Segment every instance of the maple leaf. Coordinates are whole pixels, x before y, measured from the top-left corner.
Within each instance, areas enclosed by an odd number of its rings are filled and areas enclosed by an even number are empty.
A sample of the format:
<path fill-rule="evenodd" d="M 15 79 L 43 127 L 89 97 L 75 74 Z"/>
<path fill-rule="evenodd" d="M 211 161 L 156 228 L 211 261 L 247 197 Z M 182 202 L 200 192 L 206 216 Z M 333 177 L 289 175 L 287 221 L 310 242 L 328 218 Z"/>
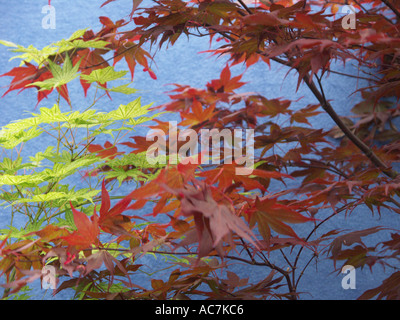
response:
<path fill-rule="evenodd" d="M 218 250 L 219 255 L 224 256 L 222 245 L 222 240 L 226 239 L 233 246 L 232 233 L 236 233 L 240 237 L 248 241 L 257 248 L 254 235 L 250 229 L 241 218 L 234 214 L 233 209 L 223 204 L 217 203 L 213 198 L 211 189 L 207 184 L 198 184 L 197 188 L 188 186 L 184 189 L 172 189 L 165 185 L 161 186 L 170 193 L 174 194 L 180 198 L 181 204 L 181 214 L 186 217 L 193 216 L 196 228 L 197 238 L 199 245 L 198 254 L 199 258 L 206 256 L 214 249 Z M 186 236 L 180 245 L 186 245 L 193 240 L 193 233 Z"/>
<path fill-rule="evenodd" d="M 356 243 L 362 246 L 365 250 L 366 246 L 362 240 L 363 237 L 373 234 L 386 229 L 381 227 L 374 227 L 363 230 L 354 231 L 341 235 L 335 238 L 329 246 L 326 253 L 331 254 L 331 257 L 334 261 L 336 267 L 336 261 L 342 252 L 342 247 L 343 245 L 347 246 L 351 246 Z M 345 258 L 342 254 L 341 259 Z M 352 255 L 350 253 L 349 257 Z"/>
<path fill-rule="evenodd" d="M 80 78 L 90 83 L 96 82 L 103 85 L 107 82 L 119 79 L 126 75 L 128 71 L 118 71 L 118 72 L 114 70 L 114 67 L 109 66 L 104 68 L 103 68 L 92 71 L 90 74 L 83 74 Z"/>
<path fill-rule="evenodd" d="M 71 60 L 67 54 L 62 68 L 58 65 L 50 60 L 48 62 L 49 68 L 53 77 L 49 77 L 49 78 L 42 81 L 37 81 L 33 83 L 25 85 L 28 86 L 35 86 L 40 88 L 39 92 L 40 91 L 52 91 L 55 87 L 63 98 L 68 102 L 70 102 L 69 97 L 67 86 L 67 83 L 78 77 L 78 73 L 80 61 L 73 66 Z"/>
<path fill-rule="evenodd" d="M 143 71 L 148 72 L 153 79 L 157 79 L 157 77 L 149 66 L 147 58 L 152 59 L 151 55 L 146 51 L 139 46 L 139 45 L 132 42 L 127 42 L 125 45 L 117 48 L 114 55 L 114 66 L 118 62 L 123 58 L 125 58 L 125 60 L 131 73 L 131 78 L 133 80 L 136 63 L 138 63 L 144 67 Z"/>
<path fill-rule="evenodd" d="M 85 275 L 89 274 L 92 271 L 101 268 L 104 262 L 104 264 L 106 268 L 110 273 L 110 274 L 113 279 L 115 272 L 115 268 L 114 264 L 125 274 L 127 274 L 127 272 L 120 261 L 111 255 L 108 251 L 104 250 L 101 250 L 89 256 L 87 260 L 87 264 L 85 268 Z M 113 280 L 111 279 L 110 284 L 111 284 Z"/>
<path fill-rule="evenodd" d="M 5 284 L 3 284 L 0 286 L 6 289 L 12 289 L 9 293 L 9 294 L 13 294 L 17 292 L 22 288 L 28 284 L 42 277 L 42 270 L 22 270 L 21 273 L 26 276 L 28 276 L 26 278 L 18 279 Z"/>
<path fill-rule="evenodd" d="M 13 77 L 8 89 L 3 95 L 3 97 L 12 91 L 16 90 L 20 90 L 19 93 L 26 89 L 28 89 L 30 84 L 37 80 L 38 81 L 45 80 L 53 76 L 50 71 L 44 72 L 41 68 L 40 72 L 36 66 L 24 61 L 25 66 L 15 67 L 10 71 L 0 76 L 0 77 L 7 76 Z M 53 90 L 45 90 L 39 91 L 38 89 L 37 100 L 37 105 L 45 98 L 47 98 L 48 94 Z"/>
<path fill-rule="evenodd" d="M 257 169 L 253 169 L 250 176 L 244 175 L 237 175 L 236 170 L 238 167 L 234 164 L 225 164 L 218 168 L 201 172 L 198 176 L 204 177 L 206 182 L 212 184 L 218 182 L 219 189 L 225 190 L 233 184 L 238 183 L 242 185 L 245 190 L 251 190 L 256 189 L 265 190 L 264 185 L 260 183 L 257 179 L 261 178 L 268 179 L 280 179 L 284 177 L 294 179 L 290 176 L 279 172 L 273 171 L 268 171 Z"/>
<path fill-rule="evenodd" d="M 122 234 L 131 235 L 124 229 L 123 225 L 131 220 L 128 217 L 121 214 L 123 212 L 129 209 L 128 207 L 133 198 L 128 196 L 119 201 L 113 208 L 111 208 L 110 197 L 105 185 L 105 180 L 103 180 L 102 187 L 102 202 L 101 207 L 99 212 L 100 216 L 98 221 L 100 228 L 106 232 L 114 234 Z"/>
<path fill-rule="evenodd" d="M 77 230 L 73 232 L 69 235 L 61 238 L 66 241 L 69 246 L 74 247 L 79 250 L 80 249 L 91 248 L 92 245 L 97 245 L 99 242 L 98 238 L 99 234 L 98 216 L 94 213 L 90 219 L 85 213 L 76 210 L 71 203 L 70 205 L 72 210 L 75 224 Z"/>
<path fill-rule="evenodd" d="M 129 142 L 131 141 L 125 142 L 121 142 L 121 145 L 125 145 L 135 150 L 131 151 L 134 153 L 139 153 L 148 151 L 150 147 L 154 142 L 150 140 L 146 139 L 146 137 L 140 136 L 129 137 L 135 141 L 136 142 Z"/>
<path fill-rule="evenodd" d="M 207 88 L 217 93 L 221 93 L 225 92 L 226 93 L 233 92 L 234 90 L 239 88 L 246 84 L 245 82 L 241 82 L 242 75 L 231 77 L 231 73 L 228 65 L 226 65 L 224 69 L 222 71 L 220 75 L 220 79 L 216 79 L 212 80 L 207 84 Z"/>
<path fill-rule="evenodd" d="M 185 126 L 190 125 L 192 126 L 206 121 L 211 118 L 215 113 L 214 111 L 215 107 L 214 105 L 207 107 L 203 107 L 203 105 L 195 98 L 193 98 L 192 109 L 192 113 L 181 113 L 182 117 L 186 119 L 180 123 L 181 126 Z"/>
<path fill-rule="evenodd" d="M 160 186 L 163 185 L 173 190 L 183 188 L 190 181 L 194 178 L 195 172 L 199 164 L 181 164 L 181 163 L 175 166 L 165 168 L 161 170 L 157 178 L 132 191 L 129 195 L 131 198 L 141 202 L 143 206 L 143 200 L 150 199 L 151 197 L 160 196 L 156 204 L 153 209 L 153 214 L 154 216 L 163 211 L 166 207 L 171 198 L 171 194 Z"/>
<path fill-rule="evenodd" d="M 8 72 L 1 75 L 0 77 L 8 76 L 13 77 L 13 78 L 9 86 L 9 88 L 3 95 L 3 97 L 9 93 L 11 91 L 21 89 L 21 91 L 27 89 L 26 85 L 31 84 L 36 77 L 36 75 L 38 71 L 37 67 L 31 64 L 31 63 L 26 62 L 25 61 L 24 66 L 16 67 L 11 70 Z"/>
<path fill-rule="evenodd" d="M 289 236 L 299 240 L 300 239 L 292 228 L 285 223 L 290 223 L 294 224 L 314 221 L 314 219 L 306 217 L 297 212 L 294 208 L 278 203 L 276 198 L 268 198 L 261 200 L 257 197 L 255 201 L 255 207 L 250 209 L 250 226 L 253 226 L 257 223 L 258 230 L 263 238 L 269 246 L 271 238 L 271 229 L 280 234 Z"/>
<path fill-rule="evenodd" d="M 101 56 L 101 50 L 96 49 L 96 50 L 85 49 L 77 52 L 76 59 L 75 57 L 74 63 L 78 63 L 76 62 L 81 60 L 80 69 L 82 75 L 90 75 L 92 71 L 108 67 L 109 65 L 107 61 Z M 81 76 L 80 81 L 81 85 L 84 91 L 85 97 L 87 96 L 87 92 L 91 85 L 91 83 L 87 81 Z M 106 87 L 106 84 L 98 84 L 103 87 Z"/>
<path fill-rule="evenodd" d="M 88 151 L 92 153 L 96 153 L 99 157 L 104 158 L 114 159 L 117 155 L 120 155 L 124 153 L 122 152 L 118 152 L 118 150 L 116 146 L 107 141 L 107 143 L 106 141 L 103 148 L 102 146 L 95 144 L 90 144 L 88 147 Z"/>
<path fill-rule="evenodd" d="M 41 241 L 46 242 L 56 242 L 56 241 L 64 236 L 67 236 L 68 234 L 67 230 L 65 228 L 59 227 L 51 224 L 46 226 L 42 229 L 38 231 L 27 234 L 27 236 L 34 234 L 40 237 Z"/>
<path fill-rule="evenodd" d="M 375 288 L 365 291 L 357 300 L 366 300 L 373 299 L 375 296 L 377 300 L 387 299 L 386 300 L 399 300 L 400 282 L 400 272 L 398 271 L 388 277 L 387 279 L 383 280 L 381 285 Z"/>
<path fill-rule="evenodd" d="M 247 15 L 242 18 L 242 19 L 245 24 L 252 25 L 274 26 L 280 26 L 288 23 L 289 21 L 287 20 L 278 18 L 276 13 L 274 12 L 270 13 L 266 12 L 259 12 L 261 13 L 256 13 L 251 15 Z"/>
<path fill-rule="evenodd" d="M 118 31 L 118 28 L 125 26 L 129 22 L 125 22 L 124 19 L 117 20 L 115 23 L 108 17 L 104 16 L 100 16 L 99 18 L 100 22 L 103 26 L 101 30 L 96 34 L 97 37 L 101 37 L 107 39 L 107 42 L 108 41 L 113 44 L 118 43 L 117 35 Z"/>
<path fill-rule="evenodd" d="M 77 73 L 80 65 L 80 61 L 78 61 L 74 67 L 68 55 L 67 54 L 64 62 L 63 67 L 61 67 L 55 63 L 48 59 L 49 68 L 53 76 L 54 77 L 41 82 L 36 82 L 32 84 L 40 87 L 44 90 L 49 90 L 66 84 L 78 77 Z"/>

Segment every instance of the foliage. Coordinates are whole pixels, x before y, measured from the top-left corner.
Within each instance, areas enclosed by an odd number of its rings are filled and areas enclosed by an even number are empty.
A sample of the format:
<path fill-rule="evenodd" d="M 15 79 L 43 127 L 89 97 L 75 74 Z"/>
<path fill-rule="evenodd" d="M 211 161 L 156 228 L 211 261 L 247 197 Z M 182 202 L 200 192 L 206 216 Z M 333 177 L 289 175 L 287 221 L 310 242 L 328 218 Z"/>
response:
<path fill-rule="evenodd" d="M 57 89 L 58 98 L 53 108 L 40 108 L 39 112 L 4 126 L 0 132 L 0 145 L 6 150 L 17 150 L 17 157 L 4 157 L 0 167 L 1 199 L 11 207 L 12 220 L 17 212 L 26 218 L 26 227 L 2 230 L 0 270 L 6 280 L 4 298 L 9 297 L 42 276 L 43 266 L 54 266 L 59 283 L 54 293 L 73 287 L 78 299 L 189 299 L 193 296 L 211 299 L 299 299 L 300 279 L 314 260 L 326 258 L 333 260 L 333 270 L 340 270 L 339 262 L 373 270 L 379 265 L 393 269 L 393 273 L 379 287 L 369 289 L 360 298 L 399 299 L 399 273 L 398 268 L 400 232 L 377 226 L 362 230 L 333 229 L 321 236 L 315 231 L 325 223 L 363 206 L 380 214 L 381 209 L 400 214 L 398 173 L 395 168 L 399 160 L 399 132 L 395 123 L 399 115 L 400 79 L 398 58 L 400 11 L 397 1 L 385 0 L 346 1 L 357 9 L 357 28 L 343 28 L 344 16 L 337 13 L 342 2 L 278 0 L 252 3 L 232 0 L 206 0 L 200 1 L 160 0 L 140 9 L 141 1 L 134 0 L 129 22 L 101 17 L 101 31 L 79 30 L 69 38 L 39 49 L 1 41 L 21 58 L 21 65 L 2 75 L 12 78 L 7 92 L 29 89 L 37 90 L 37 104 Z M 209 53 L 227 58 L 219 78 L 208 81 L 203 89 L 177 83 L 169 94 L 170 102 L 153 108 L 142 106 L 139 98 L 108 112 L 96 112 L 93 108 L 101 97 L 117 94 L 135 95 L 129 83 L 109 88 L 109 83 L 121 79 L 129 72 L 132 79 L 139 64 L 155 81 L 156 75 L 150 66 L 154 57 L 145 48 L 173 46 L 182 35 L 208 37 L 213 45 Z M 149 162 L 146 154 L 155 142 L 134 134 L 135 126 L 154 120 L 149 128 L 161 130 L 168 136 L 169 123 L 156 118 L 163 112 L 179 113 L 177 136 L 190 129 L 200 136 L 203 129 L 218 130 L 252 129 L 255 133 L 255 162 L 250 175 L 238 175 L 236 169 L 244 167 L 240 161 L 211 164 L 196 161 L 196 155 L 177 161 Z M 301 102 L 267 97 L 253 93 L 241 93 L 243 74 L 233 76 L 231 68 L 242 63 L 247 69 L 270 63 L 281 64 L 298 73 L 298 87 L 306 85 L 316 99 L 315 104 L 301 106 Z M 354 116 L 339 116 L 323 89 L 324 79 L 331 73 L 368 80 L 368 87 L 353 90 L 361 94 L 362 101 L 348 108 Z M 152 278 L 150 288 L 136 285 L 133 276 L 141 271 L 140 257 L 147 254 L 164 257 L 170 264 L 167 279 Z M 75 111 L 68 92 L 68 83 L 78 78 L 86 96 L 90 88 L 96 84 L 94 103 L 87 110 Z M 235 262 L 265 268 L 265 277 L 255 282 L 241 278 L 228 267 Z M 24 161 L 17 147 L 31 143 L 44 133 L 53 139 L 53 144 Z M 177 159 L 175 152 L 187 141 L 170 135 L 165 145 L 169 160 Z M 330 116 L 336 126 L 332 128 L 315 128 L 310 124 L 321 111 Z M 357 63 L 359 75 L 346 74 L 332 67 L 336 61 Z M 363 238 L 387 231 L 391 238 L 370 246 Z M 124 185 L 129 188 L 128 194 L 113 196 L 109 192 Z M 77 190 L 73 180 L 80 175 L 89 187 Z M 124 59 L 130 71 L 116 71 L 113 66 Z M 279 254 L 286 260 L 282 267 L 270 261 Z M 71 111 L 62 112 L 61 97 L 68 103 Z M 140 214 L 144 209 L 154 220 Z M 106 142 L 93 142 L 107 136 Z"/>

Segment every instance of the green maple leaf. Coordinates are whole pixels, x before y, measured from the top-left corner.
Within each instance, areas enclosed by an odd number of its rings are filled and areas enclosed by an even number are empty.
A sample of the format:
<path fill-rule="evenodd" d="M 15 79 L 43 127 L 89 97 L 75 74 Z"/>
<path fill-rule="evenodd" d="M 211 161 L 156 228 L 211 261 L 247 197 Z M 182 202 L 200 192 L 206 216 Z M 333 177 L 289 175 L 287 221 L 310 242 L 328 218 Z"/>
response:
<path fill-rule="evenodd" d="M 113 67 L 111 66 L 105 68 L 92 71 L 89 75 L 82 74 L 81 77 L 83 79 L 90 83 L 97 82 L 101 84 L 103 84 L 110 81 L 119 79 L 126 75 L 128 71 L 115 71 Z"/>
<path fill-rule="evenodd" d="M 140 97 L 135 100 L 131 102 L 126 105 L 120 105 L 119 108 L 108 113 L 108 116 L 113 120 L 122 120 L 135 118 L 143 115 L 149 112 L 148 111 L 148 110 L 151 105 L 141 106 L 141 99 Z"/>
<path fill-rule="evenodd" d="M 74 67 L 68 55 L 67 54 L 64 63 L 62 67 L 53 62 L 49 60 L 48 62 L 48 66 L 54 78 L 47 79 L 43 81 L 38 81 L 28 85 L 31 86 L 37 86 L 41 88 L 40 91 L 45 90 L 50 90 L 59 87 L 68 83 L 78 77 L 78 72 L 80 64 L 80 60 Z"/>

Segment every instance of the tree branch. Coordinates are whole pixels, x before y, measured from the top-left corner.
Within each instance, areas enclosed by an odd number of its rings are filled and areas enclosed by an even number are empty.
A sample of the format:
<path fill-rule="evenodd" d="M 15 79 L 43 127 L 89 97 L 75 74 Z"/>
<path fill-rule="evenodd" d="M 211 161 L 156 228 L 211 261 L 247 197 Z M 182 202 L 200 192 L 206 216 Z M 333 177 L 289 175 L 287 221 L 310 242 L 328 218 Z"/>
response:
<path fill-rule="evenodd" d="M 322 107 L 328 114 L 337 125 L 343 132 L 356 146 L 362 152 L 367 156 L 374 165 L 378 168 L 387 176 L 393 179 L 397 177 L 398 173 L 389 167 L 374 153 L 372 149 L 368 146 L 353 133 L 346 125 L 337 114 L 331 105 L 327 100 L 324 95 L 322 86 L 318 77 L 317 77 L 322 92 L 320 92 L 308 74 L 305 74 L 302 79 L 306 84 L 317 99 L 320 103 Z M 291 62 L 275 57 L 270 57 L 260 50 L 257 50 L 256 53 L 263 55 L 272 60 L 281 64 L 294 68 Z M 233 42 L 235 39 L 223 33 L 219 33 L 223 36 Z"/>
<path fill-rule="evenodd" d="M 390 8 L 397 17 L 398 20 L 400 20 L 400 12 L 387 0 L 380 0 L 389 8 Z"/>
<path fill-rule="evenodd" d="M 393 179 L 397 177 L 398 173 L 387 166 L 373 151 L 370 147 L 369 147 L 351 131 L 337 114 L 333 108 L 327 100 L 324 94 L 320 79 L 316 75 L 321 91 L 321 93 L 310 78 L 308 74 L 306 74 L 303 79 L 306 84 L 320 103 L 322 107 L 328 114 L 337 125 L 343 132 L 370 160 L 373 164 L 381 170 L 384 174 Z"/>
<path fill-rule="evenodd" d="M 252 14 L 252 12 L 242 0 L 238 0 L 238 1 L 241 5 L 247 12 L 247 13 Z"/>

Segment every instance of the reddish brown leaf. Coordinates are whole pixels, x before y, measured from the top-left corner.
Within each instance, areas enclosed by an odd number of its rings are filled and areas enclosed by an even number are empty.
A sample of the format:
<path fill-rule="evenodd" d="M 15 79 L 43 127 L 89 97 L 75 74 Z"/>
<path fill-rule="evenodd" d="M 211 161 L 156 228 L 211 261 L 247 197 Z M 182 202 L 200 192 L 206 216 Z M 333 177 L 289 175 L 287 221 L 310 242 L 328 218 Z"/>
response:
<path fill-rule="evenodd" d="M 222 242 L 226 238 L 232 246 L 232 232 L 253 244 L 257 249 L 257 246 L 254 240 L 255 238 L 252 232 L 242 219 L 235 215 L 232 209 L 225 205 L 217 203 L 212 196 L 211 188 L 204 183 L 196 188 L 176 189 L 172 189 L 166 186 L 162 186 L 169 192 L 181 198 L 181 212 L 186 217 L 193 216 L 195 222 L 197 235 L 199 243 L 199 257 L 209 254 L 211 250 L 215 248 L 223 257 Z"/>
<path fill-rule="evenodd" d="M 298 239 L 299 238 L 293 229 L 285 223 L 295 224 L 308 222 L 314 220 L 313 218 L 309 218 L 302 215 L 296 211 L 296 208 L 279 204 L 275 198 L 268 199 L 268 198 L 261 200 L 258 197 L 255 202 L 255 207 L 250 209 L 250 225 L 252 226 L 256 224 L 261 235 L 268 244 L 270 243 L 271 235 L 271 229 L 280 234 L 289 236 Z"/>
<path fill-rule="evenodd" d="M 76 210 L 71 203 L 71 207 L 73 212 L 74 220 L 77 230 L 73 232 L 68 236 L 62 237 L 68 244 L 70 246 L 80 249 L 90 248 L 93 245 L 97 245 L 99 241 L 98 238 L 99 235 L 98 216 L 94 213 L 92 217 L 90 218 L 82 212 Z"/>
<path fill-rule="evenodd" d="M 105 180 L 103 180 L 102 187 L 102 202 L 100 210 L 100 215 L 98 221 L 100 228 L 106 232 L 114 234 L 122 234 L 131 235 L 124 229 L 123 225 L 130 221 L 129 217 L 122 215 L 122 211 L 123 212 L 127 210 L 132 198 L 128 196 L 116 203 L 114 207 L 110 209 L 110 197 L 105 185 Z"/>

